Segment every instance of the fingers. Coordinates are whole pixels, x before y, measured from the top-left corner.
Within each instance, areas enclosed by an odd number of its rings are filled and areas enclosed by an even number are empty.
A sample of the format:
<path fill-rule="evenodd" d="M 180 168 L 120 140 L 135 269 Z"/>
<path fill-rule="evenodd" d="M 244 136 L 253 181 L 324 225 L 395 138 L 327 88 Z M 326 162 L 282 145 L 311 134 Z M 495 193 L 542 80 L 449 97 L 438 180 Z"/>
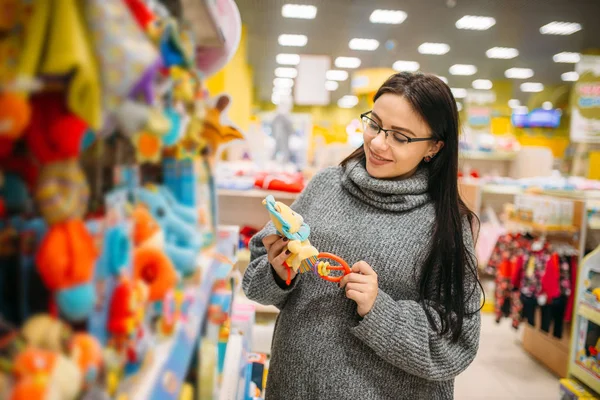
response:
<path fill-rule="evenodd" d="M 369 277 L 364 275 L 360 275 L 359 273 L 351 273 L 349 274 L 344 276 L 340 282 L 340 286 L 341 288 L 345 287 L 347 283 L 351 282 L 362 283 L 368 283 L 370 278 Z"/>
<path fill-rule="evenodd" d="M 284 263 L 289 257 L 291 253 L 289 250 L 284 250 L 286 251 L 283 251 L 278 255 L 274 258 L 272 264 L 277 265 L 283 265 Z"/>
<path fill-rule="evenodd" d="M 352 266 L 352 272 L 357 273 L 359 273 L 365 275 L 376 275 L 376 273 L 370 265 L 364 261 L 359 261 Z"/>
<path fill-rule="evenodd" d="M 360 283 L 350 282 L 345 285 L 346 294 L 350 291 L 356 291 L 362 293 L 364 293 L 368 292 L 369 288 L 369 284 L 365 283 Z"/>
<path fill-rule="evenodd" d="M 269 250 L 270 247 L 276 242 L 281 239 L 281 236 L 277 235 L 267 235 L 269 236 L 265 236 L 262 240 L 263 245 Z"/>
<path fill-rule="evenodd" d="M 346 293 L 347 298 L 352 300 L 356 302 L 358 304 L 362 302 L 365 298 L 367 296 L 363 293 L 356 290 L 347 290 Z"/>

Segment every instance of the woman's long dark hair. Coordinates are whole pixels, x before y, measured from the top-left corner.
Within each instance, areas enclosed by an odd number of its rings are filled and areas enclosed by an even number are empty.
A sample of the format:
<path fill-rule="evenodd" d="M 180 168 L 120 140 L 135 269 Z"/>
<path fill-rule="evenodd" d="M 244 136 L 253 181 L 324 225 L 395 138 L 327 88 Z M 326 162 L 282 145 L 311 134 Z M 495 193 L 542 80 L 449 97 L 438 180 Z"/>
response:
<path fill-rule="evenodd" d="M 465 205 L 458 192 L 459 117 L 456 102 L 448 86 L 434 75 L 402 72 L 392 75 L 379 89 L 374 97 L 374 102 L 384 94 L 388 93 L 404 97 L 430 128 L 435 139 L 444 142 L 444 146 L 429 163 L 422 163 L 429 171 L 429 181 L 428 190 L 435 207 L 436 216 L 430 252 L 419 277 L 419 292 L 420 302 L 432 306 L 439 316 L 441 324 L 435 323 L 436 318 L 431 314 L 430 307 L 425 307 L 426 314 L 432 327 L 442 335 L 450 333 L 454 342 L 461 336 L 464 317 L 480 310 L 467 310 L 466 306 L 472 295 L 478 295 L 477 286 L 481 287 L 477 277 L 476 262 L 473 255 L 468 254 L 463 239 L 463 220 L 465 216 L 471 226 L 478 217 Z M 340 163 L 344 168 L 350 161 L 366 157 L 362 146 Z M 474 274 L 474 280 L 477 284 L 470 293 L 465 293 L 465 280 L 468 274 Z"/>

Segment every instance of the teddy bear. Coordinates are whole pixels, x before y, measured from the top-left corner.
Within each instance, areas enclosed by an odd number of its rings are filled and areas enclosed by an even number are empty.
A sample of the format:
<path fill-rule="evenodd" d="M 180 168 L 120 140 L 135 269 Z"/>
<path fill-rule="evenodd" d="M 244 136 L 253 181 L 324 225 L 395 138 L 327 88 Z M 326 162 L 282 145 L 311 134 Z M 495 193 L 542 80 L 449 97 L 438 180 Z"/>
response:
<path fill-rule="evenodd" d="M 290 207 L 283 203 L 275 201 L 274 197 L 270 195 L 262 201 L 270 214 L 270 218 L 278 232 L 289 239 L 288 249 L 291 253 L 286 262 L 288 266 L 296 272 L 300 269 L 302 262 L 312 257 L 316 257 L 319 253 L 317 249 L 311 245 L 308 239 L 310 232 L 310 228 L 304 221 L 302 216 L 294 212 Z"/>

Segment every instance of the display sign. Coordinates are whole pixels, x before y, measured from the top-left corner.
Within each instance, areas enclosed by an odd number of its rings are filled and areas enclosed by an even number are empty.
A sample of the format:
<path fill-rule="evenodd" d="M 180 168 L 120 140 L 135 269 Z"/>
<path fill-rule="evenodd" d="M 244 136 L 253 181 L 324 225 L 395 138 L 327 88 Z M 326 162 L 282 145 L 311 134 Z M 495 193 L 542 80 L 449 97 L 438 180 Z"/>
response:
<path fill-rule="evenodd" d="M 513 126 L 520 128 L 534 128 L 538 127 L 545 128 L 557 128 L 560 124 L 562 114 L 560 110 L 554 109 L 549 110 L 541 109 L 535 109 L 528 113 L 513 113 L 511 118 Z"/>
<path fill-rule="evenodd" d="M 307 55 L 301 55 L 299 63 L 297 67 L 297 76 L 295 81 L 294 96 L 294 102 L 298 105 L 328 105 L 330 102 L 330 93 L 326 88 L 326 74 L 331 66 L 331 60 L 329 56 Z"/>
<path fill-rule="evenodd" d="M 582 56 L 580 61 L 576 67 L 576 71 L 579 75 L 579 79 L 574 86 L 571 97 L 571 139 L 573 142 L 594 143 L 600 143 L 600 57 L 596 56 Z"/>

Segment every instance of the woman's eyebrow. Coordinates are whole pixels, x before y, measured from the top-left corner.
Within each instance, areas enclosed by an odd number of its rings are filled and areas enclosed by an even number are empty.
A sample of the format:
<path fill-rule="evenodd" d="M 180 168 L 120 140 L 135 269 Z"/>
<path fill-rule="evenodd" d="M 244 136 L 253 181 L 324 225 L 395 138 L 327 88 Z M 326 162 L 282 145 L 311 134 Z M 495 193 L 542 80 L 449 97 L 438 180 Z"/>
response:
<path fill-rule="evenodd" d="M 412 131 L 410 129 L 396 126 L 391 126 L 391 129 L 405 132 L 415 137 L 416 137 L 416 134 Z M 378 122 L 382 123 L 382 119 L 374 112 L 372 110 L 371 115 L 378 120 Z"/>

